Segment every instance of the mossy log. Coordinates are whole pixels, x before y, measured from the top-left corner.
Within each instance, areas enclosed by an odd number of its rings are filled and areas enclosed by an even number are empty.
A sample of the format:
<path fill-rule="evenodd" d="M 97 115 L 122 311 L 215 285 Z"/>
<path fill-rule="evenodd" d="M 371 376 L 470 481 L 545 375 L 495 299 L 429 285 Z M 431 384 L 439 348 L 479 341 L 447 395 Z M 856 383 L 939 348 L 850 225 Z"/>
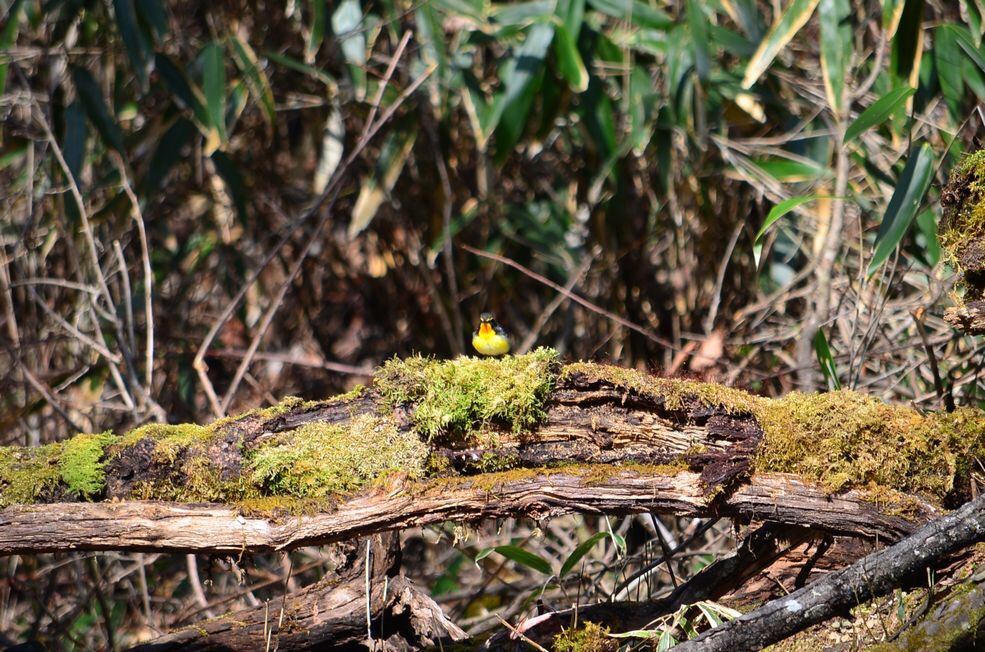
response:
<path fill-rule="evenodd" d="M 941 194 L 943 217 L 939 230 L 939 238 L 944 259 L 953 267 L 959 278 L 954 295 L 956 306 L 946 309 L 944 318 L 956 328 L 970 334 L 985 334 L 985 150 L 980 150 L 965 158 L 955 167 L 947 184 Z"/>
<path fill-rule="evenodd" d="M 970 471 L 985 447 L 985 415 L 975 410 L 926 415 L 850 392 L 765 399 L 723 386 L 656 377 L 616 367 L 584 363 L 562 366 L 553 350 L 495 360 L 464 358 L 442 362 L 416 358 L 388 363 L 377 373 L 374 386 L 325 401 L 307 402 L 296 399 L 208 425 L 148 425 L 123 435 L 86 435 L 38 449 L 0 448 L 0 554 L 86 549 L 156 550 L 233 553 L 279 549 L 351 539 L 356 536 L 443 521 L 515 516 L 542 518 L 570 512 L 656 512 L 755 519 L 815 527 L 832 533 L 896 540 L 945 508 L 962 503 L 970 492 Z"/>

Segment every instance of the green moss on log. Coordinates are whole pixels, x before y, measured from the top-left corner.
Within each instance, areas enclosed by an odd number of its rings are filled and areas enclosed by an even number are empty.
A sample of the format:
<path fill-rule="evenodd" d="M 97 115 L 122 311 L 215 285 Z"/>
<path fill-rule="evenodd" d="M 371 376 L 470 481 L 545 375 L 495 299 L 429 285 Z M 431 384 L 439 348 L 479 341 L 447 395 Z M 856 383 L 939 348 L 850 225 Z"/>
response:
<path fill-rule="evenodd" d="M 371 415 L 359 415 L 344 425 L 308 423 L 293 431 L 279 435 L 247 455 L 247 464 L 252 473 L 251 482 L 266 495 L 286 495 L 298 497 L 321 497 L 352 492 L 390 473 L 400 473 L 416 478 L 422 475 L 428 450 L 421 440 L 411 433 L 399 431 L 391 421 Z"/>
<path fill-rule="evenodd" d="M 391 359 L 376 373 L 375 382 L 388 407 L 412 405 L 414 429 L 429 442 L 439 436 L 469 441 L 483 427 L 494 426 L 518 433 L 531 428 L 543 417 L 545 402 L 555 384 L 560 366 L 557 352 L 552 349 L 541 348 L 530 354 L 497 358 L 481 358 L 463 357 L 441 362 L 417 356 L 401 360 Z"/>

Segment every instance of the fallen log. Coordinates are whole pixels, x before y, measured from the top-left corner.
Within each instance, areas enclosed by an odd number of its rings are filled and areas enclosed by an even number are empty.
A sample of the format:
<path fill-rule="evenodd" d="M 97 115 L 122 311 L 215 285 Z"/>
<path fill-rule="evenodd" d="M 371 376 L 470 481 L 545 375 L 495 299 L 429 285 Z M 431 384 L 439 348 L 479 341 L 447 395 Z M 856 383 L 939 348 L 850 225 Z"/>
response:
<path fill-rule="evenodd" d="M 122 435 L 92 434 L 36 449 L 0 448 L 0 554 L 86 549 L 149 550 L 220 553 L 279 550 L 449 520 L 472 520 L 508 516 L 543 518 L 571 512 L 654 512 L 764 520 L 821 529 L 836 534 L 896 540 L 969 493 L 972 463 L 985 449 L 985 415 L 975 410 L 925 415 L 851 392 L 764 399 L 734 389 L 690 381 L 655 378 L 632 370 L 582 363 L 562 367 L 551 350 L 499 360 L 393 361 L 380 370 L 373 387 L 325 401 L 307 402 L 296 399 L 208 425 L 148 425 Z"/>
<path fill-rule="evenodd" d="M 245 516 L 237 509 L 218 505 L 147 502 L 67 503 L 10 507 L 0 513 L 0 555 L 80 550 L 127 550 L 239 554 L 243 552 L 263 552 L 330 543 L 375 533 L 448 521 L 471 521 L 512 516 L 542 519 L 576 512 L 609 514 L 655 512 L 694 516 L 722 516 L 814 527 L 833 533 L 892 541 L 915 529 L 917 521 L 883 511 L 859 491 L 831 496 L 795 475 L 759 474 L 720 502 L 707 499 L 698 473 L 683 471 L 673 473 L 643 469 L 615 470 L 603 477 L 555 469 L 534 469 L 526 477 L 510 473 L 482 475 L 481 480 L 461 479 L 426 484 L 418 493 L 399 483 L 393 489 L 340 501 L 334 510 L 306 515 L 267 517 Z M 927 519 L 936 511 L 926 504 L 919 516 Z"/>

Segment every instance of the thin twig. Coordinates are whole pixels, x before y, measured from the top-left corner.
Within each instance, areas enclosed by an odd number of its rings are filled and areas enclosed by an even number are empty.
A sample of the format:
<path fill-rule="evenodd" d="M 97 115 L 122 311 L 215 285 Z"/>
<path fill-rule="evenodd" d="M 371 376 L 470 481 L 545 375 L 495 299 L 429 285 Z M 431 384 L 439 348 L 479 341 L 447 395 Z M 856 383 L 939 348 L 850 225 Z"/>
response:
<path fill-rule="evenodd" d="M 506 257 L 472 248 L 467 245 L 459 245 L 465 250 L 473 254 L 499 262 L 518 270 L 529 277 L 553 289 L 586 308 L 609 319 L 614 322 L 624 327 L 639 333 L 652 341 L 671 349 L 676 350 L 670 342 L 663 338 L 654 334 L 648 330 L 621 317 L 587 300 L 514 261 Z"/>
<path fill-rule="evenodd" d="M 502 625 L 508 629 L 517 637 L 521 639 L 532 647 L 540 652 L 548 652 L 546 649 L 525 635 L 498 614 L 496 614 L 496 617 Z"/>

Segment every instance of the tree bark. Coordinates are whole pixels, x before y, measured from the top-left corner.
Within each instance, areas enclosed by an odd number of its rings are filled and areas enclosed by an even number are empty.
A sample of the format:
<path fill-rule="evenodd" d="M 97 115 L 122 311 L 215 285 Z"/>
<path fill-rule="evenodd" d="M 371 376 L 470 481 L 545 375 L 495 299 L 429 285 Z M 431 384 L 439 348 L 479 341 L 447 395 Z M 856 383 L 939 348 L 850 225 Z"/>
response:
<path fill-rule="evenodd" d="M 874 503 L 854 491 L 832 496 L 790 474 L 758 474 L 722 501 L 706 497 L 699 473 L 684 471 L 668 474 L 641 469 L 613 470 L 603 477 L 547 469 L 521 478 L 506 473 L 412 485 L 401 482 L 370 494 L 344 500 L 331 512 L 275 518 L 250 517 L 226 506 L 146 502 L 70 503 L 10 507 L 0 513 L 0 555 L 82 550 L 113 550 L 191 552 L 218 554 L 264 552 L 342 541 L 359 536 L 441 522 L 524 516 L 541 519 L 577 512 L 614 514 L 653 512 L 695 516 L 722 516 L 814 527 L 837 534 L 893 541 L 914 530 L 921 522 L 882 512 Z M 923 521 L 937 512 L 924 503 L 920 517 Z"/>
<path fill-rule="evenodd" d="M 260 607 L 230 614 L 176 631 L 152 642 L 132 648 L 133 652 L 257 650 L 264 649 L 291 651 L 295 650 L 355 648 L 397 651 L 452 644 L 466 638 L 465 632 L 448 620 L 434 601 L 404 577 L 395 574 L 399 569 L 398 535 L 383 535 L 368 540 L 371 551 L 370 573 L 366 573 L 364 545 L 355 546 L 354 564 L 340 573 L 322 580 L 280 600 L 273 600 Z"/>

